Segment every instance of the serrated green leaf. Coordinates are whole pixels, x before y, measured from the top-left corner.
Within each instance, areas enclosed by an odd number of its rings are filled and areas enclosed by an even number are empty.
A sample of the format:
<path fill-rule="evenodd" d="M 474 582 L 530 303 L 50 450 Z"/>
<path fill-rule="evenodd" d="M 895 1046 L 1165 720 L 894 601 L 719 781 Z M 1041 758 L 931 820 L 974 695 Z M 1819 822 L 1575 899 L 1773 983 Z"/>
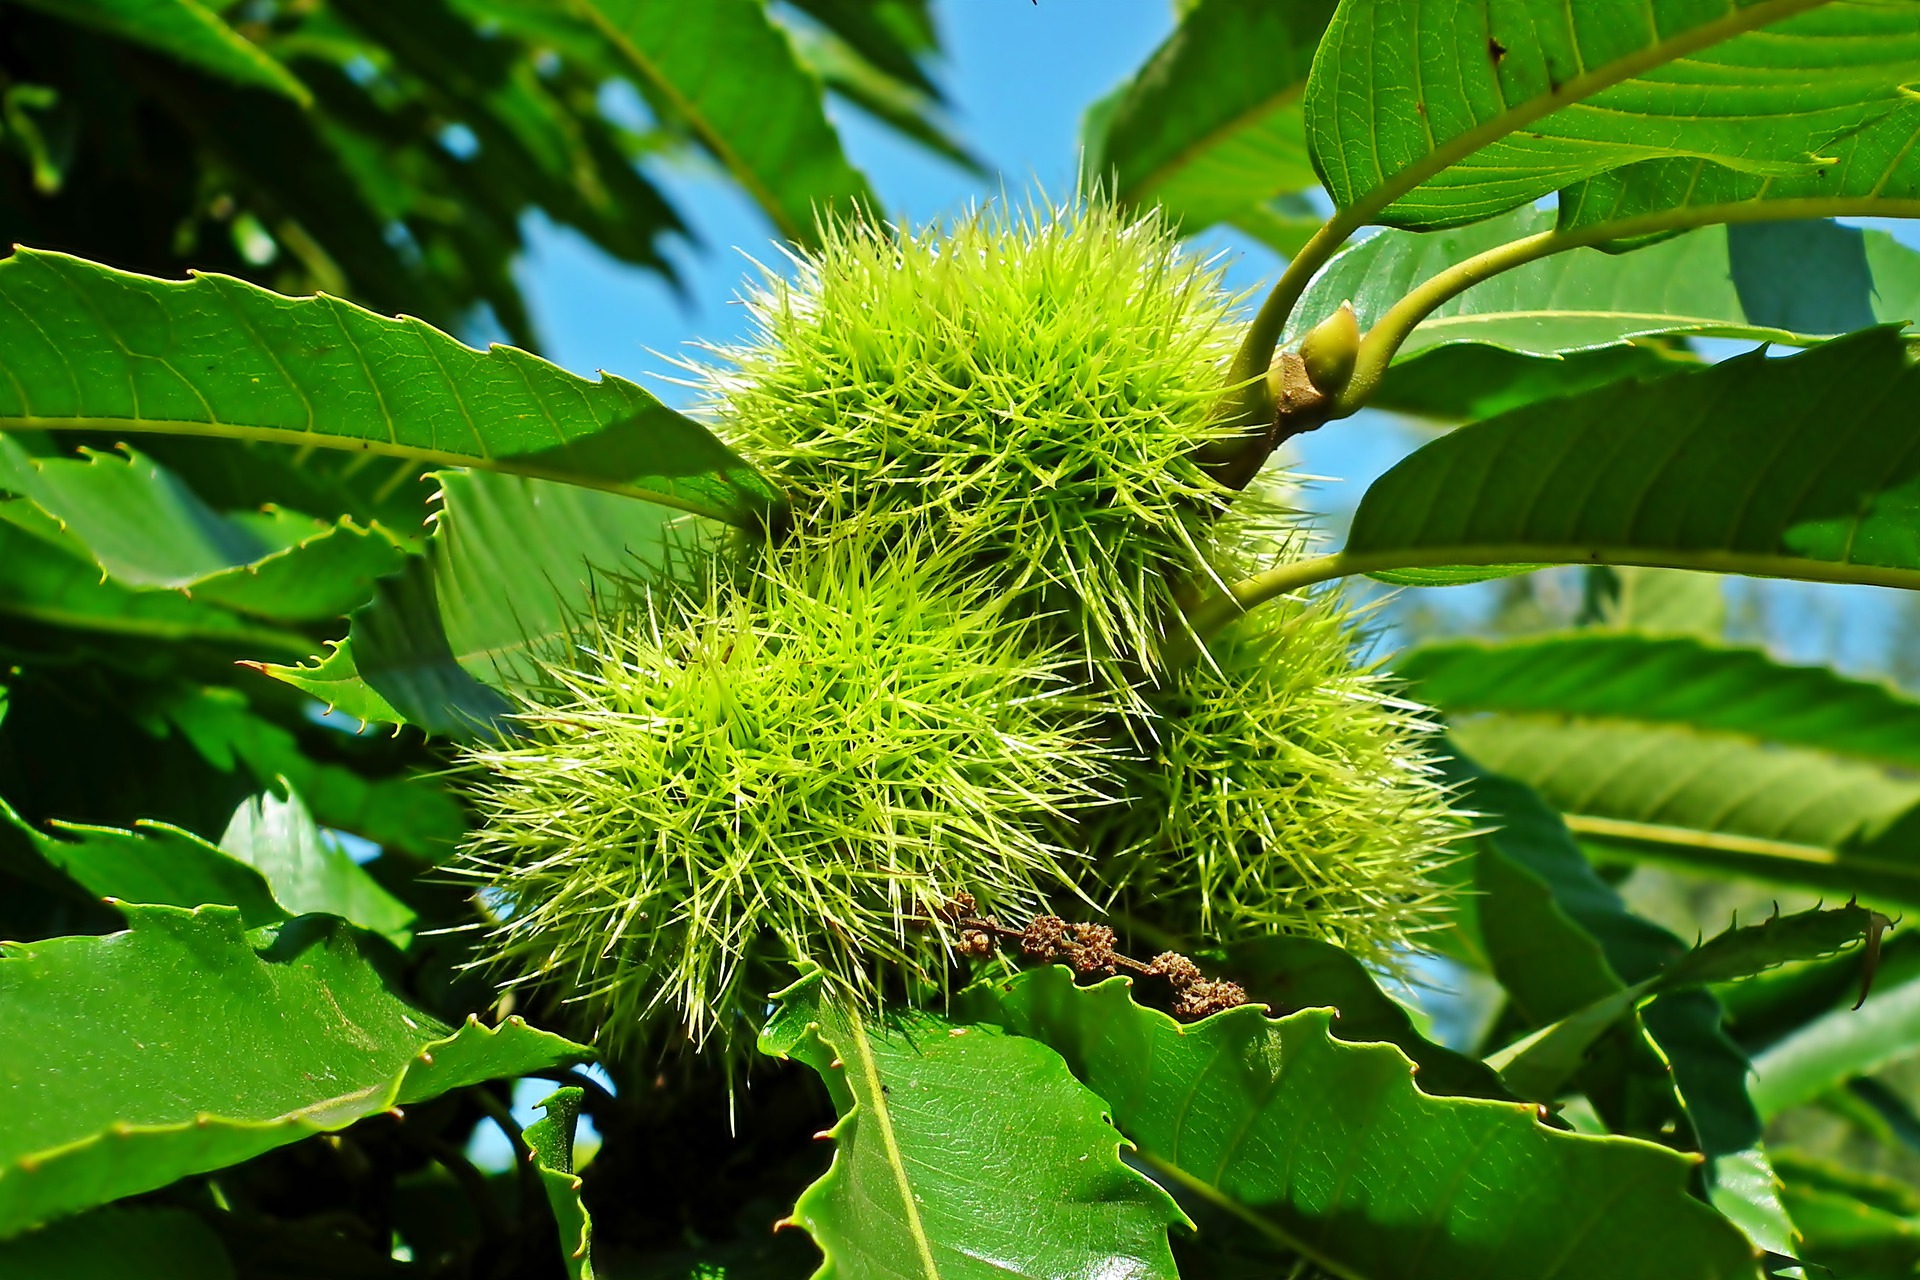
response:
<path fill-rule="evenodd" d="M 1180 24 L 1096 122 L 1086 141 L 1092 178 L 1111 183 L 1114 196 L 1125 204 L 1160 204 L 1190 232 L 1240 216 L 1276 196 L 1312 188 L 1319 183 L 1307 153 L 1301 103 L 1314 53 L 1335 7 L 1331 0 L 1279 5 L 1253 0 L 1203 0 L 1184 14 Z"/>
<path fill-rule="evenodd" d="M 1920 703 L 1886 685 L 1844 677 L 1826 667 L 1785 666 L 1758 649 L 1739 648 L 1693 639 L 1587 630 L 1503 641 L 1446 641 L 1419 646 L 1395 661 L 1395 674 L 1409 683 L 1411 694 L 1454 717 L 1490 712 L 1609 718 L 1691 726 L 1703 730 L 1736 734 L 1920 770 Z"/>
<path fill-rule="evenodd" d="M 1175 1276 L 1165 1231 L 1183 1217 L 1163 1191 L 1118 1160 L 1123 1140 L 1104 1119 L 1102 1104 L 1044 1044 L 910 1009 L 874 1018 L 825 996 L 817 972 L 782 993 L 760 1040 L 763 1053 L 800 1059 L 820 1074 L 840 1111 L 833 1166 L 797 1202 L 791 1220 L 807 1229 L 825 1256 L 818 1278 L 912 1277 L 923 1280 L 1020 1276 Z"/>
<path fill-rule="evenodd" d="M 356 615 L 348 639 L 315 667 L 266 667 L 267 673 L 307 690 L 361 719 L 412 723 L 433 733 L 465 737 L 505 712 L 508 703 L 493 691 L 538 679 L 537 655 L 549 654 L 573 625 L 630 592 L 630 583 L 674 577 L 709 551 L 717 535 L 713 525 L 655 505 L 574 487 L 470 472 L 442 474 L 444 506 L 427 563 L 381 585 L 374 604 Z"/>
<path fill-rule="evenodd" d="M 271 55 L 227 25 L 213 9 L 195 0 L 21 0 L 61 18 L 154 48 L 238 84 L 266 89 L 306 106 L 312 103 L 312 95 L 305 86 Z"/>
<path fill-rule="evenodd" d="M 311 641 L 296 632 L 281 630 L 245 618 L 223 608 L 164 591 L 135 591 L 102 580 L 98 569 L 0 518 L 0 613 L 57 626 L 159 640 L 216 642 L 263 655 L 299 654 L 311 650 Z"/>
<path fill-rule="evenodd" d="M 334 843 L 328 843 L 297 794 L 290 791 L 283 799 L 268 792 L 241 804 L 218 843 L 222 853 L 257 870 L 271 887 L 274 899 L 291 915 L 322 913 L 336 915 L 405 947 L 410 940 L 416 913 L 379 884 Z"/>
<path fill-rule="evenodd" d="M 677 0 L 568 0 L 575 14 L 598 31 L 634 79 L 709 151 L 770 218 L 782 236 L 800 244 L 816 243 L 816 217 L 823 211 L 842 215 L 872 200 L 865 180 L 845 157 L 836 132 L 824 113 L 820 84 L 800 63 L 786 37 L 755 0 L 710 0 L 692 9 Z"/>
<path fill-rule="evenodd" d="M 35 858 L 56 869 L 95 896 L 134 903 L 192 908 L 211 903 L 233 906 L 248 929 L 276 924 L 289 918 L 264 877 L 255 867 L 232 857 L 187 830 L 166 823 L 141 822 L 131 831 L 55 821 L 53 834 L 43 833 L 21 818 L 6 801 L 0 799 L 0 848 L 17 868 L 23 857 Z"/>
<path fill-rule="evenodd" d="M 1424 1038 L 1416 1030 L 1407 1012 L 1381 991 L 1360 961 L 1337 946 L 1313 938 L 1271 935 L 1247 939 L 1228 948 L 1227 969 L 1243 984 L 1252 1000 L 1284 1013 L 1311 1007 L 1332 1007 L 1338 1011 L 1337 1034 L 1342 1041 L 1392 1043 L 1415 1063 L 1419 1088 L 1432 1095 L 1515 1099 L 1487 1065 Z"/>
<path fill-rule="evenodd" d="M 1611 992 L 1489 1057 L 1488 1061 L 1522 1097 L 1550 1102 L 1579 1068 L 1590 1045 L 1629 1011 L 1655 995 L 1673 993 L 1711 983 L 1732 982 L 1790 962 L 1828 957 L 1865 940 L 1886 925 L 1865 908 L 1850 906 L 1834 909 L 1815 908 L 1789 916 L 1776 916 L 1760 924 L 1733 927 L 1681 955 L 1659 973 Z M 1719 1022 L 1717 1007 L 1711 1022 Z"/>
<path fill-rule="evenodd" d="M 1395 354 L 1398 360 L 1441 346 L 1474 343 L 1542 357 L 1595 349 L 1651 335 L 1699 335 L 1804 345 L 1880 323 L 1920 320 L 1920 256 L 1888 235 L 1816 220 L 1751 227 L 1706 227 L 1624 254 L 1577 247 L 1498 273 L 1443 303 L 1417 325 Z M 1525 208 L 1467 227 L 1425 234 L 1389 230 L 1343 250 L 1317 275 L 1288 322 L 1287 340 L 1294 341 L 1349 300 L 1364 331 L 1418 284 L 1487 250 L 1552 228 L 1553 212 Z"/>
<path fill-rule="evenodd" d="M 766 480 L 701 426 L 675 413 L 640 387 L 609 375 L 590 383 L 517 349 L 497 346 L 480 353 L 411 318 L 384 318 L 332 297 L 286 298 L 219 274 L 171 282 L 117 271 L 60 254 L 19 249 L 0 268 L 0 430 L 65 429 L 199 435 L 298 443 L 539 477 L 635 495 L 736 523 L 755 525 L 777 512 L 783 501 Z"/>
<path fill-rule="evenodd" d="M 1133 1003 L 1124 978 L 1077 988 L 1067 970 L 1051 966 L 973 991 L 969 1010 L 1055 1047 L 1078 1076 L 1108 1102 L 1116 1124 L 1138 1145 L 1143 1159 L 1181 1190 L 1232 1206 L 1290 1248 L 1340 1274 L 1362 1278 L 1527 1276 L 1586 1277 L 1753 1277 L 1755 1255 L 1737 1230 L 1686 1191 L 1690 1160 L 1637 1139 L 1576 1136 L 1544 1127 L 1528 1105 L 1481 1099 L 1429 1097 L 1414 1087 L 1409 1059 L 1390 1045 L 1342 1043 L 1330 1036 L 1330 1010 L 1307 1010 L 1276 1021 L 1247 1006 L 1187 1026 Z"/>
<path fill-rule="evenodd" d="M 460 664 L 451 648 L 441 619 L 434 562 L 421 558 L 410 561 L 403 573 L 377 583 L 373 600 L 353 615 L 348 637 L 336 643 L 319 662 L 298 665 L 258 664 L 258 671 L 320 698 L 329 708 L 371 724 L 412 724 L 431 734 L 463 739 L 491 731 L 511 709 L 505 696 L 477 679 Z"/>
<path fill-rule="evenodd" d="M 24 842 L 39 857 L 96 896 L 130 903 L 192 908 L 208 904 L 233 905 L 248 929 L 277 924 L 302 913 L 321 912 L 338 916 L 405 946 L 415 913 L 385 890 L 343 852 L 327 844 L 298 799 L 263 796 L 243 803 L 217 846 L 166 822 L 140 822 L 131 830 L 55 821 L 52 834 L 39 832 L 0 799 L 0 844 Z"/>
<path fill-rule="evenodd" d="M 1578 181 L 1639 161 L 1680 155 L 1766 177 L 1810 176 L 1821 167 L 1816 155 L 1832 140 L 1883 118 L 1903 102 L 1901 88 L 1920 74 L 1920 17 L 1909 6 L 1800 0 L 1730 0 L 1702 5 L 1680 0 L 1599 0 L 1573 8 L 1541 1 L 1462 9 L 1450 0 L 1346 0 L 1328 28 L 1305 98 L 1308 136 L 1329 192 L 1351 221 L 1410 227 L 1458 226 L 1520 206 Z"/>
<path fill-rule="evenodd" d="M 584 1093 L 580 1088 L 569 1087 L 558 1090 L 537 1104 L 545 1113 L 543 1118 L 527 1126 L 522 1134 L 541 1180 L 558 1229 L 562 1260 L 570 1280 L 594 1280 L 595 1274 L 591 1259 L 592 1223 L 579 1195 L 583 1184 L 572 1168 L 575 1130 Z"/>
<path fill-rule="evenodd" d="M 0 1274 L 12 1280 L 123 1280 L 136 1275 L 142 1280 L 232 1280 L 234 1269 L 227 1249 L 201 1218 L 178 1208 L 107 1207 L 52 1224 L 0 1242 Z"/>
<path fill-rule="evenodd" d="M 0 434 L 0 489 L 14 493 L 57 525 L 59 541 L 96 565 L 106 577 L 130 589 L 177 589 L 199 599 L 277 621 L 333 619 L 366 601 L 376 579 L 396 571 L 405 558 L 400 546 L 380 531 L 360 528 L 348 520 L 333 524 L 275 508 L 238 517 L 215 512 L 166 468 L 131 450 L 121 454 L 89 453 L 85 459 L 31 457 L 11 438 Z M 20 522 L 17 502 L 0 504 L 0 517 Z M 35 532 L 38 522 L 21 525 Z"/>
<path fill-rule="evenodd" d="M 128 932 L 7 945 L 0 953 L 0 1019 L 9 1029 L 9 1051 L 0 1060 L 0 1094 L 11 1120 L 0 1132 L 0 1235 L 251 1157 L 314 1133 L 340 1129 L 360 1118 L 479 1082 L 581 1061 L 589 1050 L 514 1020 L 492 1029 L 471 1021 L 456 1031 L 404 1003 L 387 989 L 350 926 L 318 915 L 248 934 L 233 908 L 128 907 Z"/>

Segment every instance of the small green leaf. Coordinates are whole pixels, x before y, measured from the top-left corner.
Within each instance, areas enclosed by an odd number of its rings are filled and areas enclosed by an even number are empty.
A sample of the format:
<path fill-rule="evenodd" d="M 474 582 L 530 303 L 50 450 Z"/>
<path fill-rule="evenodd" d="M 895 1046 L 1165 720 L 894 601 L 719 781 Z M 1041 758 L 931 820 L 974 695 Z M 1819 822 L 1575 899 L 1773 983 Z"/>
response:
<path fill-rule="evenodd" d="M 348 638 L 339 641 L 319 662 L 299 665 L 258 664 L 261 672 L 311 694 L 334 710 L 369 723 L 412 724 L 431 734 L 463 739 L 491 731 L 511 709 L 505 696 L 474 677 L 456 659 L 445 632 L 438 600 L 435 565 L 427 559 L 412 559 L 402 573 L 377 584 L 373 601 L 353 615 Z"/>
<path fill-rule="evenodd" d="M 1410 1060 L 1390 1045 L 1345 1043 L 1330 1036 L 1330 1010 L 1307 1010 L 1275 1021 L 1253 1006 L 1233 1009 L 1188 1026 L 1133 1003 L 1125 978 L 1077 988 L 1069 972 L 1056 965 L 970 992 L 968 1008 L 1058 1049 L 1076 1075 L 1108 1102 L 1116 1124 L 1138 1145 L 1142 1159 L 1179 1189 L 1220 1204 L 1329 1271 L 1370 1280 L 1404 1277 L 1556 1276 L 1559 1280 L 1753 1277 L 1754 1253 L 1739 1231 L 1686 1191 L 1691 1161 L 1677 1153 L 1633 1139 L 1579 1136 L 1546 1128 L 1529 1105 L 1482 1099 L 1431 1097 L 1414 1087 Z"/>
<path fill-rule="evenodd" d="M 592 1223 L 579 1195 L 582 1183 L 573 1170 L 573 1150 L 575 1131 L 584 1091 L 575 1087 L 561 1088 L 537 1104 L 545 1113 L 543 1118 L 527 1126 L 522 1133 L 553 1212 L 559 1234 L 561 1255 L 570 1280 L 594 1280 L 591 1252 Z"/>
<path fill-rule="evenodd" d="M 415 912 L 381 886 L 335 844 L 327 842 L 297 794 L 290 792 L 284 799 L 269 793 L 249 799 L 239 807 L 219 842 L 219 849 L 230 857 L 259 871 L 271 888 L 275 900 L 291 915 L 319 912 L 338 916 L 403 946 L 410 941 Z"/>
<path fill-rule="evenodd" d="M 305 106 L 312 103 L 312 94 L 281 63 L 226 24 L 214 10 L 196 0 L 20 0 L 60 18 L 148 46 L 238 84 L 270 90 Z"/>
<path fill-rule="evenodd" d="M 1163 1191 L 1119 1161 L 1123 1140 L 1104 1119 L 1102 1102 L 1071 1076 L 1058 1056 L 1042 1044 L 981 1026 L 961 1026 L 913 1009 L 874 1018 L 826 997 L 817 972 L 782 993 L 761 1038 L 762 1052 L 802 1060 L 822 1077 L 840 1112 L 833 1165 L 799 1198 L 791 1220 L 807 1229 L 825 1256 L 818 1278 L 914 1277 L 918 1280 L 1028 1276 L 1174 1277 L 1166 1230 L 1183 1217 Z"/>
<path fill-rule="evenodd" d="M 474 1021 L 452 1030 L 389 992 L 350 926 L 330 917 L 311 916 L 248 934 L 237 910 L 126 906 L 130 930 L 101 937 L 68 937 L 0 949 L 0 1022 L 8 1027 L 8 1052 L 0 1058 L 0 1101 L 11 1119 L 0 1131 L 0 1238 L 44 1221 L 245 1159 L 276 1147 L 463 1086 L 585 1060 L 588 1049 L 513 1020 L 491 1030 Z"/>
<path fill-rule="evenodd" d="M 1612 383 L 1633 379 L 1648 380 L 1698 368 L 1698 361 L 1640 345 L 1611 346 L 1561 357 L 1531 357 L 1475 343 L 1434 347 L 1391 365 L 1368 403 L 1371 408 L 1452 424 L 1483 419 L 1544 401 L 1584 393 Z"/>
<path fill-rule="evenodd" d="M 0 430 L 51 429 L 198 435 L 304 444 L 559 480 L 634 495 L 748 526 L 776 517 L 783 500 L 764 478 L 699 425 L 672 411 L 638 386 L 609 375 L 590 383 L 517 349 L 497 346 L 480 353 L 412 318 L 388 319 L 328 296 L 289 299 L 219 274 L 171 282 L 122 272 L 59 254 L 19 249 L 0 268 Z"/>
<path fill-rule="evenodd" d="M 95 896 L 133 903 L 191 908 L 211 903 L 235 907 L 245 927 L 254 928 L 280 923 L 291 915 L 276 901 L 271 887 L 258 870 L 188 831 L 162 822 L 141 822 L 131 831 L 55 821 L 55 834 L 42 833 L 20 817 L 4 800 L 0 800 L 0 847 L 17 867 L 24 856 L 43 861 Z"/>
<path fill-rule="evenodd" d="M 0 1274 L 15 1280 L 125 1280 L 136 1276 L 143 1280 L 232 1280 L 234 1269 L 226 1248 L 201 1218 L 178 1208 L 107 1207 L 52 1224 L 0 1242 Z"/>
<path fill-rule="evenodd" d="M 1758 925 L 1733 927 L 1687 952 L 1659 973 L 1607 994 L 1487 1058 L 1489 1062 L 1521 1097 L 1551 1102 L 1581 1066 L 1588 1048 L 1627 1013 L 1651 997 L 1712 983 L 1736 981 L 1792 961 L 1828 957 L 1863 941 L 1886 925 L 1865 908 L 1850 906 L 1834 909 L 1815 908 L 1789 916 L 1776 916 Z"/>

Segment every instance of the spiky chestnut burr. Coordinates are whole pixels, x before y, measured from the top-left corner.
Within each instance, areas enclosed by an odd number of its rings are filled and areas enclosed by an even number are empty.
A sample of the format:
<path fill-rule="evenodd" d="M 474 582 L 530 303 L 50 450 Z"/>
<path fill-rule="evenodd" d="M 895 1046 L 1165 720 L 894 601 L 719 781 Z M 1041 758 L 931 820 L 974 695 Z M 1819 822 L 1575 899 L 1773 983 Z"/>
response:
<path fill-rule="evenodd" d="M 498 908 L 486 951 L 519 981 L 556 980 L 617 1052 L 679 1023 L 696 1044 L 717 1033 L 723 1048 L 738 1048 L 792 960 L 812 960 L 848 993 L 869 994 L 887 966 L 920 967 L 959 940 L 915 923 L 959 890 L 1016 919 L 1069 892 L 1065 855 L 1045 834 L 1101 798 L 1095 786 L 1102 755 L 1083 730 L 1084 708 L 1059 676 L 1060 661 L 1025 635 L 1028 623 L 982 591 L 952 588 L 953 565 L 921 544 L 900 543 L 885 557 L 853 530 L 762 563 L 735 583 L 720 579 L 701 591 L 656 590 L 634 610 L 593 622 L 546 671 L 547 688 L 530 691 L 517 716 L 519 736 L 470 749 L 485 775 L 473 793 L 487 820 L 466 848 L 461 868 L 486 883 Z"/>
<path fill-rule="evenodd" d="M 1230 494 L 1198 465 L 1197 452 L 1226 434 L 1213 415 L 1235 342 L 1235 301 L 1221 290 L 1217 270 L 1186 253 L 1157 214 L 1132 221 L 1098 200 L 1011 214 L 997 207 L 967 215 L 945 229 L 911 231 L 860 224 L 829 227 L 818 252 L 796 257 L 791 279 L 769 272 L 747 294 L 753 336 L 696 370 L 713 423 L 740 450 L 778 479 L 793 499 L 801 538 L 826 533 L 855 513 L 884 528 L 922 531 L 1029 616 L 1054 613 L 1069 621 L 1083 653 L 1123 683 L 1159 668 L 1162 638 L 1178 624 L 1176 586 L 1206 571 L 1200 548 Z"/>

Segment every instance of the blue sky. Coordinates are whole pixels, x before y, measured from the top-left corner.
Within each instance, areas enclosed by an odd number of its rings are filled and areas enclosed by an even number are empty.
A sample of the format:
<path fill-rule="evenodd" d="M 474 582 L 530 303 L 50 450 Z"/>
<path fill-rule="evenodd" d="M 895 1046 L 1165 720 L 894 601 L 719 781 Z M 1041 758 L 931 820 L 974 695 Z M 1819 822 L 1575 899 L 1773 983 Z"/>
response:
<path fill-rule="evenodd" d="M 1174 28 L 1172 0 L 943 0 L 935 6 L 948 56 L 939 74 L 950 95 L 953 122 L 993 174 L 984 179 L 905 144 L 849 109 L 833 111 L 847 151 L 893 214 L 920 223 L 1006 190 L 1020 196 L 1035 183 L 1056 195 L 1071 189 L 1079 158 L 1078 128 L 1084 106 L 1126 79 Z M 663 186 L 704 240 L 701 249 L 677 253 L 688 295 L 683 301 L 657 278 L 609 260 L 572 233 L 536 222 L 520 275 L 553 360 L 583 375 L 602 369 L 642 382 L 671 403 L 683 403 L 681 389 L 661 380 L 690 341 L 726 342 L 740 334 L 744 316 L 732 300 L 750 265 L 742 255 L 777 262 L 766 220 L 704 161 L 688 160 L 662 175 Z M 1798 661 L 1834 660 L 1866 672 L 1886 666 L 1889 644 L 1902 642 L 1892 594 L 1872 589 L 1741 583 L 1731 589 L 1766 610 L 1765 637 L 1781 656 Z M 1294 460 L 1304 472 L 1330 478 L 1314 504 L 1336 515 L 1351 508 L 1365 484 L 1422 440 L 1425 433 L 1381 414 L 1365 414 L 1301 439 Z M 1262 247 L 1216 231 L 1202 240 L 1207 250 L 1227 252 L 1229 282 L 1249 288 L 1272 276 L 1280 263 Z M 1467 619 L 1488 605 L 1490 591 L 1456 588 L 1424 594 L 1445 611 Z"/>

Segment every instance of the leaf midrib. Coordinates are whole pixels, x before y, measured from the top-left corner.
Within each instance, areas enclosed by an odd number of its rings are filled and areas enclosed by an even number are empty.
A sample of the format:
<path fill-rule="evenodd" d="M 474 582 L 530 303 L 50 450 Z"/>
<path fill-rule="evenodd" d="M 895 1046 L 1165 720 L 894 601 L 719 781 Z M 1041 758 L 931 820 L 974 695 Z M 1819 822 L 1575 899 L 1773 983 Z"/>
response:
<path fill-rule="evenodd" d="M 900 1194 L 905 1220 L 927 1280 L 941 1280 L 941 1274 L 932 1254 L 931 1244 L 917 1205 L 878 1069 L 878 1065 L 858 1010 L 848 1005 L 846 1009 L 847 1024 L 855 1057 L 868 1095 L 867 1102 L 878 1138 Z"/>

